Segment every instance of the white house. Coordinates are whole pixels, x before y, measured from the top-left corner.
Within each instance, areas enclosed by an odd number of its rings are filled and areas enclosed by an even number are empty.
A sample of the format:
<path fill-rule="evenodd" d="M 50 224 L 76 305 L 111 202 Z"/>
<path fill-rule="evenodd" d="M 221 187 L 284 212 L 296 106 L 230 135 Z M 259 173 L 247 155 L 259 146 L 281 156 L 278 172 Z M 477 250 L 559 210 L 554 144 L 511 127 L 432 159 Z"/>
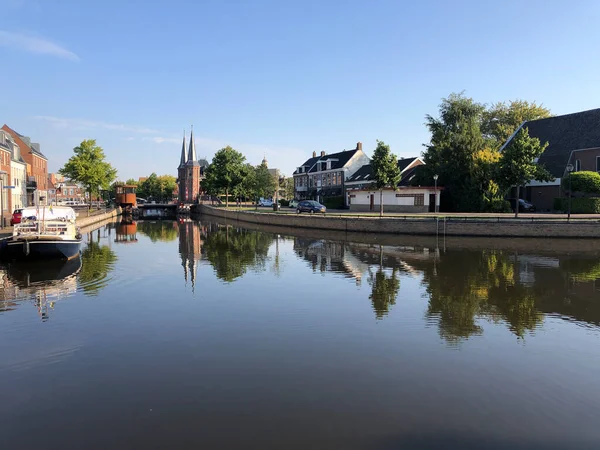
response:
<path fill-rule="evenodd" d="M 435 205 L 437 204 L 439 212 L 440 197 L 440 193 L 443 188 L 427 187 L 423 187 L 401 186 L 396 189 L 388 188 L 384 189 L 382 197 L 385 212 L 415 213 L 436 212 Z M 375 189 L 370 189 L 357 189 L 348 191 L 351 211 L 365 212 L 370 211 L 377 212 L 380 208 L 380 191 Z"/>
<path fill-rule="evenodd" d="M 20 209 L 27 206 L 27 193 L 26 189 L 27 173 L 27 165 L 21 156 L 20 147 L 12 140 L 11 175 L 11 180 L 9 181 L 13 187 L 10 191 L 12 199 L 12 209 Z"/>

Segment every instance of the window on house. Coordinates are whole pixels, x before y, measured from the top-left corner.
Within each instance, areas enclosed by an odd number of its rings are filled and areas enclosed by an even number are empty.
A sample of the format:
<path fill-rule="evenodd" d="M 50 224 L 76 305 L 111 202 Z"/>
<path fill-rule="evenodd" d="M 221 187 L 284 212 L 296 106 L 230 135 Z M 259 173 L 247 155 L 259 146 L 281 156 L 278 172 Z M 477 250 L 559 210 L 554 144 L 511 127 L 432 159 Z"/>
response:
<path fill-rule="evenodd" d="M 414 205 L 417 206 L 424 206 L 424 194 L 418 194 L 414 195 Z"/>
<path fill-rule="evenodd" d="M 575 161 L 575 172 L 581 171 L 581 159 L 580 161 L 579 159 Z"/>

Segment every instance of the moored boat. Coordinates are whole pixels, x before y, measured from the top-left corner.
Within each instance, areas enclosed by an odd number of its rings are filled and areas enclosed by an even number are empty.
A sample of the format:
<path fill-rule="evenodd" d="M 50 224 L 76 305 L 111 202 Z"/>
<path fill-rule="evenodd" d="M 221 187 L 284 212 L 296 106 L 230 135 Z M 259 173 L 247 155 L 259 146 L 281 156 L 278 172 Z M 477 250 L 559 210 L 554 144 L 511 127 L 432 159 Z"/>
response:
<path fill-rule="evenodd" d="M 44 206 L 27 208 L 23 209 L 22 222 L 14 226 L 13 235 L 6 243 L 3 249 L 2 255 L 4 259 L 45 259 L 50 258 L 71 259 L 80 255 L 81 234 L 76 224 L 76 212 L 70 207 L 55 206 L 51 207 Z"/>

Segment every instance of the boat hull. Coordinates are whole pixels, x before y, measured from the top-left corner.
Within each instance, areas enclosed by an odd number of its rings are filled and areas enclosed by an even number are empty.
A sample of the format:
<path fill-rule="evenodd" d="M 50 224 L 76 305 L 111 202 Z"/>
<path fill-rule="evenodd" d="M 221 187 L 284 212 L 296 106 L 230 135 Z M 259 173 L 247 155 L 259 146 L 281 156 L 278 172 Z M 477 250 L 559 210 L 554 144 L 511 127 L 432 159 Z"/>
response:
<path fill-rule="evenodd" d="M 7 242 L 3 250 L 3 259 L 14 259 L 18 260 L 29 259 L 71 259 L 77 257 L 80 253 L 80 248 L 81 240 L 29 240 L 20 239 L 16 240 L 11 240 Z"/>

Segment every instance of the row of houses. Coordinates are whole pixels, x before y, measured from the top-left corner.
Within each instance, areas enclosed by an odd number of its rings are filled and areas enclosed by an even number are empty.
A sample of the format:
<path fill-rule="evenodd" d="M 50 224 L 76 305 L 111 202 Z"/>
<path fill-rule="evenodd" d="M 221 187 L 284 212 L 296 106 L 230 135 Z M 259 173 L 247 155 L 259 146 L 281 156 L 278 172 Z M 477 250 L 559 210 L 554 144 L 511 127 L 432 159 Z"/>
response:
<path fill-rule="evenodd" d="M 311 199 L 326 203 L 333 199 L 340 199 L 343 206 L 354 211 L 378 211 L 380 207 L 380 197 L 387 212 L 433 212 L 439 203 L 441 189 L 435 186 L 411 186 L 410 184 L 420 167 L 424 165 L 423 161 L 417 157 L 398 159 L 398 165 L 402 178 L 396 189 L 384 189 L 383 194 L 373 188 L 373 171 L 369 157 L 364 152 L 360 141 L 354 149 L 328 154 L 322 150 L 319 155 L 315 153 L 293 172 L 295 198 L 299 200 Z"/>
<path fill-rule="evenodd" d="M 561 183 L 570 168 L 574 171 L 591 171 L 600 172 L 600 108 L 586 111 L 523 122 L 501 149 L 508 146 L 521 128 L 527 128 L 530 136 L 537 138 L 543 143 L 548 143 L 547 148 L 536 162 L 544 166 L 555 179 L 550 182 L 540 182 L 532 181 L 526 184 L 521 191 L 521 197 L 534 205 L 538 211 L 552 211 L 555 198 L 565 196 Z M 334 197 L 342 197 L 344 206 L 357 211 L 377 211 L 379 207 L 379 192 L 372 189 L 372 168 L 368 157 L 363 151 L 360 141 L 354 149 L 331 154 L 313 152 L 312 156 L 296 169 L 293 175 L 295 197 L 300 200 L 305 199 L 313 199 L 322 202 Z M 414 187 L 409 185 L 423 163 L 419 157 L 397 160 L 402 176 L 397 189 L 385 189 L 383 199 L 384 206 L 387 211 L 404 212 L 433 212 L 439 205 L 441 188 L 435 186 L 424 186 Z"/>
<path fill-rule="evenodd" d="M 48 158 L 43 154 L 39 143 L 32 142 L 31 138 L 19 133 L 5 124 L 0 130 L 0 216 L 7 222 L 13 210 L 36 204 L 47 204 L 65 201 L 82 201 L 84 196 L 82 189 L 76 184 L 57 174 L 48 174 Z"/>

